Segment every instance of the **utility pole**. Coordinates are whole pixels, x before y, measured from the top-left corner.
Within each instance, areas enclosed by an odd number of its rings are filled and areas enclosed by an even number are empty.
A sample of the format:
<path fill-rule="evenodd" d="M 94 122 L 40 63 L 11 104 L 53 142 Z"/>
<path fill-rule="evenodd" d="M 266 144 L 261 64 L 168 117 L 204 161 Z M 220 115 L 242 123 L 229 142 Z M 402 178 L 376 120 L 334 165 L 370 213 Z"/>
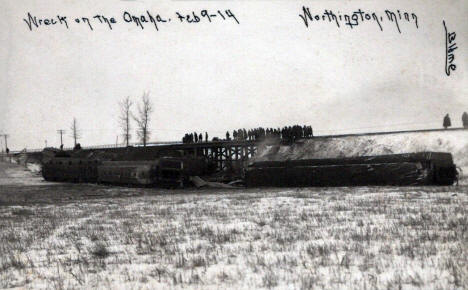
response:
<path fill-rule="evenodd" d="M 7 139 L 9 135 L 7 134 L 4 134 L 0 135 L 1 136 L 3 136 L 5 141 L 5 150 L 8 154 L 9 149 L 8 151 Z"/>
<path fill-rule="evenodd" d="M 65 130 L 61 129 L 56 131 L 60 134 L 61 145 L 61 149 L 63 149 L 63 134 L 65 134 Z"/>
<path fill-rule="evenodd" d="M 76 118 L 73 118 L 73 121 L 70 129 L 72 130 L 71 135 L 73 137 L 74 141 L 74 145 L 76 148 L 77 142 L 77 140 L 81 138 L 79 130 L 77 126 L 77 123 Z"/>

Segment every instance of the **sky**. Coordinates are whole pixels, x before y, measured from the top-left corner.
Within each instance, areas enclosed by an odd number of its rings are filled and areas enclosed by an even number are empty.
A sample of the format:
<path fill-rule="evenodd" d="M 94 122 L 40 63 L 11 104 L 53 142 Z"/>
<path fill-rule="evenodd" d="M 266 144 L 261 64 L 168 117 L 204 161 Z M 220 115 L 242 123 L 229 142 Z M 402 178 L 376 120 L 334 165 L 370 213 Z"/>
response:
<path fill-rule="evenodd" d="M 118 121 L 119 101 L 128 96 L 134 101 L 134 112 L 143 94 L 148 93 L 154 108 L 150 123 L 151 142 L 180 140 L 186 132 L 208 132 L 210 137 L 223 137 L 226 131 L 239 128 L 270 127 L 299 124 L 312 125 L 316 135 L 392 130 L 439 128 L 446 113 L 450 114 L 453 126 L 460 127 L 462 111 L 468 111 L 467 46 L 467 1 L 339 1 L 167 1 L 74 1 L 23 1 L 1 0 L 0 5 L 0 87 L 0 134 L 8 134 L 8 145 L 12 150 L 31 149 L 60 145 L 59 129 L 65 129 L 64 147 L 73 146 L 70 127 L 76 117 L 82 146 L 123 143 Z M 308 6 L 313 15 L 322 15 L 325 9 L 348 15 L 359 9 L 384 17 L 381 30 L 375 22 L 368 21 L 351 28 L 326 21 L 312 21 L 307 28 L 300 16 L 303 6 Z M 240 24 L 231 18 L 195 23 L 179 23 L 175 13 L 200 13 L 204 8 L 212 12 L 231 10 Z M 159 14 L 172 22 L 158 24 L 159 32 L 147 22 L 144 29 L 123 20 L 125 10 L 132 15 Z M 443 19 L 449 32 L 456 32 L 455 69 L 448 77 L 445 72 L 446 49 Z M 28 12 L 39 18 L 54 18 L 58 15 L 67 16 L 69 29 L 62 25 L 41 26 L 30 30 L 24 19 L 28 19 Z M 400 34 L 394 23 L 387 21 L 385 9 L 417 14 L 418 23 L 399 21 Z M 97 14 L 116 18 L 112 31 L 104 24 L 92 22 L 93 30 L 83 23 L 73 22 L 76 17 L 92 17 Z"/>

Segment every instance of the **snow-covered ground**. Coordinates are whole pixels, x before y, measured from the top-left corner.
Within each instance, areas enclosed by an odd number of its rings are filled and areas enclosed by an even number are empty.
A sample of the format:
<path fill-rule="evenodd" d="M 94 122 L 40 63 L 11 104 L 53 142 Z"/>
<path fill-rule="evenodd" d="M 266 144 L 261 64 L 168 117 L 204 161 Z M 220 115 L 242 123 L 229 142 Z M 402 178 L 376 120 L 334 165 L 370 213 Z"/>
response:
<path fill-rule="evenodd" d="M 0 162 L 0 185 L 43 185 L 48 184 L 42 177 L 40 173 L 41 167 L 39 164 L 31 163 L 27 163 L 27 167 L 13 163 Z"/>
<path fill-rule="evenodd" d="M 40 174 L 41 173 L 41 169 L 42 169 L 40 164 L 36 163 L 28 163 L 27 162 L 26 167 L 30 172 L 37 174 Z"/>
<path fill-rule="evenodd" d="M 288 289 L 462 289 L 468 286 L 468 258 L 467 232 L 468 190 L 466 186 L 454 187 L 372 187 L 344 188 L 178 191 L 146 189 L 143 196 L 55 203 L 47 205 L 33 204 L 0 207 L 0 288 L 43 288 L 178 289 L 246 289 L 265 288 Z M 133 191 L 138 194 L 142 189 L 115 188 L 108 187 L 110 191 Z"/>

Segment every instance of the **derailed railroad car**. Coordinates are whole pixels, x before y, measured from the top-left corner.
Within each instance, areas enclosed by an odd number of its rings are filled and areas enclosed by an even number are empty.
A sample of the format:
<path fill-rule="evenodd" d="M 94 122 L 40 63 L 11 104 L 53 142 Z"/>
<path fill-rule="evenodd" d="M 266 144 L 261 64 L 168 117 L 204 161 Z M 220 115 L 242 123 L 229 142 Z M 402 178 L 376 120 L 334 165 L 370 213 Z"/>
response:
<path fill-rule="evenodd" d="M 42 165 L 42 174 L 45 180 L 50 181 L 77 182 L 96 182 L 98 176 L 97 171 L 100 161 L 83 158 L 60 157 L 56 157 L 50 159 Z"/>
<path fill-rule="evenodd" d="M 275 161 L 264 161 L 251 163 L 246 170 L 245 176 L 246 186 L 251 187 L 264 186 L 281 187 L 338 186 L 394 185 L 452 185 L 457 177 L 456 167 L 450 153 L 438 152 L 420 152 L 418 153 L 396 154 L 388 155 L 336 158 Z"/>
<path fill-rule="evenodd" d="M 98 183 L 103 183 L 136 186 L 156 186 L 158 182 L 159 161 L 104 161 L 98 167 Z"/>
<path fill-rule="evenodd" d="M 185 186 L 189 184 L 189 177 L 195 175 L 202 175 L 206 173 L 207 165 L 206 160 L 195 158 L 163 157 L 155 160 L 127 161 L 107 161 L 93 160 L 85 158 L 59 157 L 55 157 L 43 164 L 42 173 L 45 180 L 49 181 L 101 183 L 134 186 L 177 187 Z"/>

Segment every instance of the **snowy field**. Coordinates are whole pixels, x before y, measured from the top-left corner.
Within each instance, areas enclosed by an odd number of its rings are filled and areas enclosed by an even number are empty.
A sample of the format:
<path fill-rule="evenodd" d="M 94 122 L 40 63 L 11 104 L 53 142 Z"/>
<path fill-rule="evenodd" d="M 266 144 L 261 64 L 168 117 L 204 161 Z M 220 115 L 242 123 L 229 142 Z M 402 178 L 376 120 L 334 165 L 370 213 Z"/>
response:
<path fill-rule="evenodd" d="M 0 185 L 0 288 L 94 289 L 251 289 L 255 288 L 302 289 L 466 289 L 468 285 L 468 187 L 382 187 L 214 190 L 179 190 L 175 191 L 41 182 L 40 178 L 9 165 L 8 172 L 0 173 L 0 182 L 13 174 L 15 182 Z"/>

